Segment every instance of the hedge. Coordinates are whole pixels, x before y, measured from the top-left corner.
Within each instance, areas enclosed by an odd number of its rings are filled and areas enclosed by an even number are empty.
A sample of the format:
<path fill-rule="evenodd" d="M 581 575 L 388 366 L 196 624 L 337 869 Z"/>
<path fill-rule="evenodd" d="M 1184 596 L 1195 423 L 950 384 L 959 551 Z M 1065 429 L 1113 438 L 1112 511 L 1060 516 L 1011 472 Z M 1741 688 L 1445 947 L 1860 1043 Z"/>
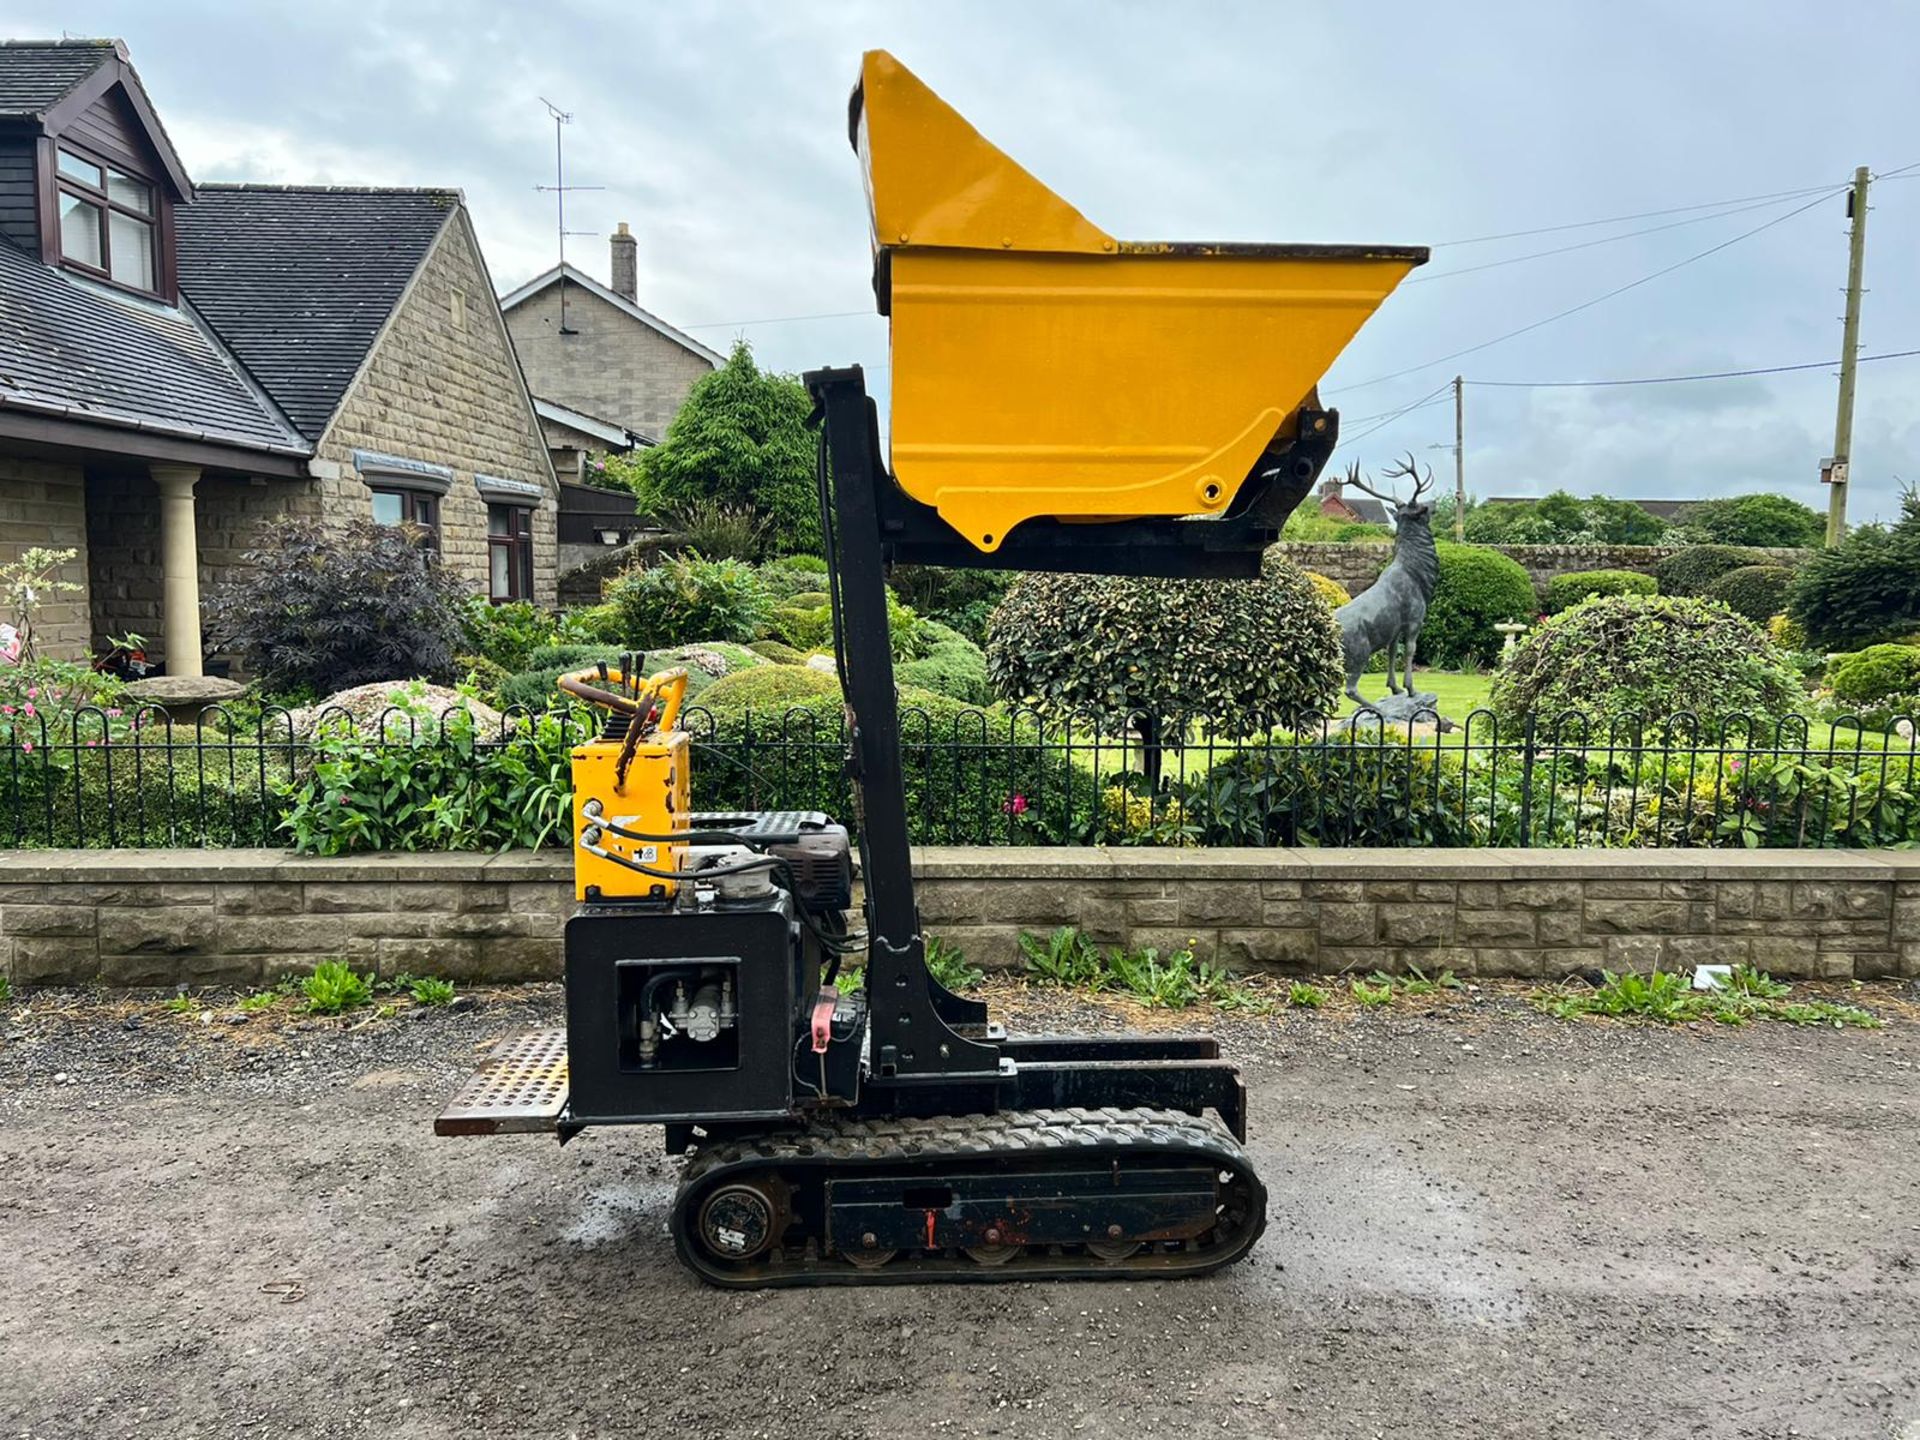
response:
<path fill-rule="evenodd" d="M 1568 573 L 1552 577 L 1548 582 L 1546 608 L 1547 614 L 1557 614 L 1594 595 L 1637 594 L 1650 595 L 1658 593 L 1658 584 L 1652 576 L 1633 571 L 1609 569 Z"/>

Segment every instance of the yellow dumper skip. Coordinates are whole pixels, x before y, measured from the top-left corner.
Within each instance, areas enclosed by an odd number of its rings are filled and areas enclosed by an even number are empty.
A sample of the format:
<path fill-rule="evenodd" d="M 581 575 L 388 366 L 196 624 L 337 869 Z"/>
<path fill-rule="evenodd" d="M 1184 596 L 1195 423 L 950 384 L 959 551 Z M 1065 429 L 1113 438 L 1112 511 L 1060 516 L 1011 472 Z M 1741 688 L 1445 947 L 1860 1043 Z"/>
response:
<path fill-rule="evenodd" d="M 935 509 L 976 548 L 991 553 L 1016 524 L 1037 516 L 1087 520 L 1224 513 L 1268 446 L 1287 437 L 1318 380 L 1373 311 L 1427 251 L 1414 247 L 1126 242 L 1108 235 L 999 150 L 890 54 L 867 53 L 852 111 L 853 138 L 865 168 L 880 310 L 891 316 L 892 468 L 902 490 Z"/>

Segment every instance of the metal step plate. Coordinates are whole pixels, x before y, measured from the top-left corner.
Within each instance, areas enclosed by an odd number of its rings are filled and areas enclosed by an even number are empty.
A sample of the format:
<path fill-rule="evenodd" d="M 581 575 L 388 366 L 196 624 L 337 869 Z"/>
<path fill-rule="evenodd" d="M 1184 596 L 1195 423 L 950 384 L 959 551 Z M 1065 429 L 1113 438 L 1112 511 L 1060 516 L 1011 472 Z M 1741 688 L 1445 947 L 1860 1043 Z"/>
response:
<path fill-rule="evenodd" d="M 503 1041 L 458 1092 L 434 1123 L 436 1135 L 451 1136 L 554 1132 L 569 1096 L 568 1043 L 562 1028 L 527 1032 Z"/>

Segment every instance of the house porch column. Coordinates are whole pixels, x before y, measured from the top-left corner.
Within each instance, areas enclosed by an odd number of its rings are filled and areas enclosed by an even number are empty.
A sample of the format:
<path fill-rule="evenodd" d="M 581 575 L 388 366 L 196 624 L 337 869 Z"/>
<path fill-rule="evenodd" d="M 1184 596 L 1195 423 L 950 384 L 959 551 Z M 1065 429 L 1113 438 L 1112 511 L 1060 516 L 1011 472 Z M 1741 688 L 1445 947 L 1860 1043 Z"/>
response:
<path fill-rule="evenodd" d="M 167 673 L 171 676 L 197 677 L 203 675 L 194 488 L 203 473 L 198 466 L 153 465 L 149 471 L 160 493 L 162 569 L 163 573 L 162 640 Z"/>

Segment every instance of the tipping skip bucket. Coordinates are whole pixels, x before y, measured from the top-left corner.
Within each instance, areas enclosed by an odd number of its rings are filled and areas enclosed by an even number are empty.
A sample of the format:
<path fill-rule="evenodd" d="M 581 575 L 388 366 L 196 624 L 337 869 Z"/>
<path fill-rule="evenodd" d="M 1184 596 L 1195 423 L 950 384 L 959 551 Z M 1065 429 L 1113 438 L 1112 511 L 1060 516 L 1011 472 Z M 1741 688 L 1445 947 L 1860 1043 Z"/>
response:
<path fill-rule="evenodd" d="M 1223 513 L 1271 443 L 1286 438 L 1321 376 L 1373 311 L 1427 251 L 1416 247 L 1128 242 L 1106 234 L 994 146 L 890 54 L 866 53 L 850 116 L 852 138 L 863 162 L 873 229 L 876 297 L 891 320 L 891 465 L 901 490 L 932 507 L 977 549 L 991 553 L 1018 522 L 1038 516 L 1088 520 Z"/>

